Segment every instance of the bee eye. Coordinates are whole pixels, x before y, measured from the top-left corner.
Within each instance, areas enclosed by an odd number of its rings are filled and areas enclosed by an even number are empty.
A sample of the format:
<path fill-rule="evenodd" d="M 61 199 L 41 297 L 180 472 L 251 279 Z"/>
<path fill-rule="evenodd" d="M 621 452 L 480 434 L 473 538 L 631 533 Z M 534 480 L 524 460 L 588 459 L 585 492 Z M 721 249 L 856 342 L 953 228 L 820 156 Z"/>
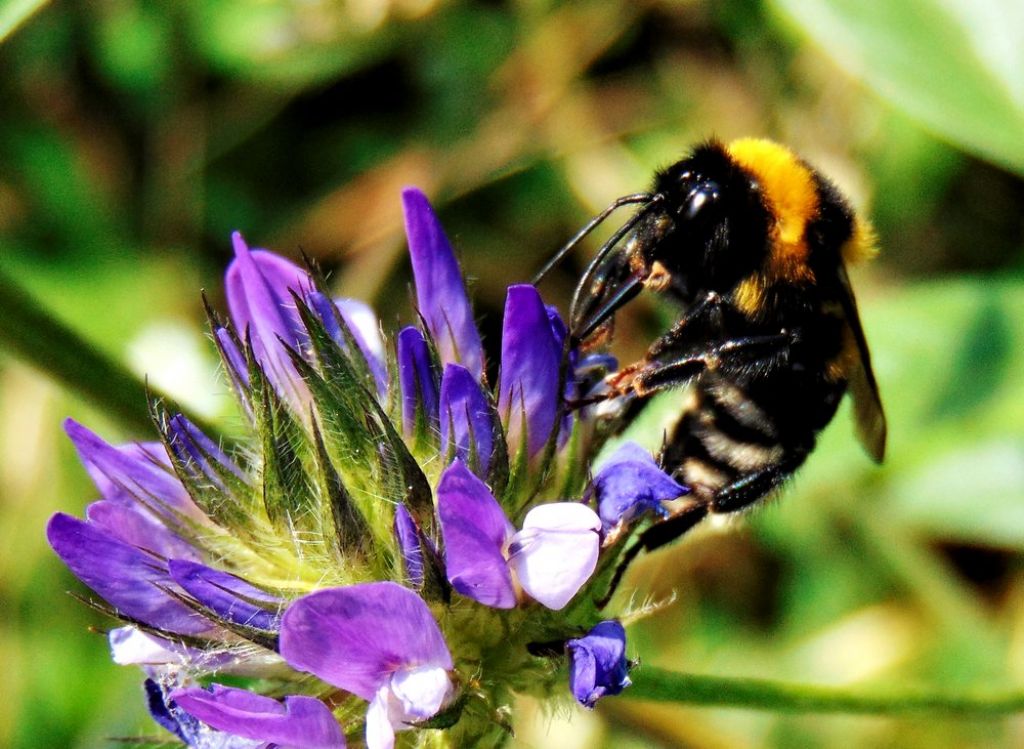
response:
<path fill-rule="evenodd" d="M 698 217 L 704 209 L 718 200 L 719 196 L 719 187 L 717 183 L 712 181 L 706 181 L 697 186 L 688 194 L 680 212 L 682 216 L 685 220 L 692 220 Z"/>

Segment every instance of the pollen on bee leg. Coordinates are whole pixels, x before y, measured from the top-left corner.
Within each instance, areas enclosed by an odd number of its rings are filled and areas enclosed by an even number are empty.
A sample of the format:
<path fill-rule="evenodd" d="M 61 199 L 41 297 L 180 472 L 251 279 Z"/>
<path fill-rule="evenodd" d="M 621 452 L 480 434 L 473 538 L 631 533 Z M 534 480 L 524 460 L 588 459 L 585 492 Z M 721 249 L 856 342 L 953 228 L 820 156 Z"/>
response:
<path fill-rule="evenodd" d="M 661 292 L 668 288 L 671 282 L 671 274 L 660 261 L 655 261 L 651 267 L 651 271 L 644 282 L 645 288 L 655 292 Z"/>

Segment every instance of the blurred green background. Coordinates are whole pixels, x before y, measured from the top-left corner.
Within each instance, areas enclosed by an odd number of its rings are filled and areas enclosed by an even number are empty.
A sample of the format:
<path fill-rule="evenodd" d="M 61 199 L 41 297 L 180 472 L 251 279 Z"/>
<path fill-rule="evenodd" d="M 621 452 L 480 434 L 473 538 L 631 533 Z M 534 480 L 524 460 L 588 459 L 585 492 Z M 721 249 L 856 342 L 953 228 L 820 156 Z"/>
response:
<path fill-rule="evenodd" d="M 633 569 L 634 604 L 676 601 L 631 629 L 631 654 L 668 669 L 824 683 L 1004 687 L 1024 684 L 1024 56 L 1024 6 L 1017 0 L 788 0 L 595 2 L 390 0 L 103 0 L 99 2 L 4 0 L 0 4 L 0 267 L 95 345 L 207 417 L 230 427 L 234 417 L 205 332 L 199 289 L 223 310 L 219 278 L 230 257 L 229 232 L 237 227 L 255 244 L 319 259 L 339 293 L 371 300 L 388 326 L 411 317 L 398 190 L 415 183 L 432 196 L 471 277 L 490 347 L 496 344 L 505 285 L 528 278 L 547 256 L 615 196 L 645 188 L 654 168 L 669 164 L 700 138 L 765 135 L 787 143 L 834 180 L 878 225 L 884 254 L 853 275 L 890 423 L 889 461 L 877 470 L 855 444 L 845 408 L 783 499 L 723 528 L 706 529 Z M 54 510 L 79 513 L 94 493 L 59 426 L 71 414 L 113 440 L 141 438 L 0 347 L 0 747 L 87 747 L 147 731 L 137 671 L 110 665 L 99 617 L 62 592 L 82 589 L 48 551 L 42 526 Z M 568 716 L 522 705 L 517 747 L 1014 747 L 1024 745 L 1024 720 L 807 716 L 655 706 L 619 698 Z M 614 350 L 625 360 L 640 352 L 666 313 L 647 299 L 623 314 Z M 583 251 L 544 284 L 545 296 L 563 305 L 587 256 Z"/>

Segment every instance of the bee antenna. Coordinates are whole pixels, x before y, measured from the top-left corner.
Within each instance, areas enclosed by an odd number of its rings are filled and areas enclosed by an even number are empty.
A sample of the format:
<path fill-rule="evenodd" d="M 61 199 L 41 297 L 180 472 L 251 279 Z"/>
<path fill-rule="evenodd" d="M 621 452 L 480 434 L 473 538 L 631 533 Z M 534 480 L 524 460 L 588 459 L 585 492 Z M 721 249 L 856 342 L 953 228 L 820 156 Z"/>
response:
<path fill-rule="evenodd" d="M 532 279 L 531 284 L 538 285 L 548 273 L 576 246 L 590 233 L 610 216 L 613 212 L 626 205 L 642 203 L 650 203 L 657 197 L 649 193 L 638 193 L 620 197 L 589 222 L 559 250 L 553 256 Z"/>

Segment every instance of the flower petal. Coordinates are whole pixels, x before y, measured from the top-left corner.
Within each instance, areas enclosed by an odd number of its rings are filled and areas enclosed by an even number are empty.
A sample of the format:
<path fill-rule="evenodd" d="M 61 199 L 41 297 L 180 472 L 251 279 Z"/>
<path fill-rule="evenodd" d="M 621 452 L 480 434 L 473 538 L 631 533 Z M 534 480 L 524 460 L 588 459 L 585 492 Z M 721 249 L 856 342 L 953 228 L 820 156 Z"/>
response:
<path fill-rule="evenodd" d="M 591 509 L 580 503 L 566 502 L 541 505 L 531 510 L 525 517 L 522 530 L 514 536 L 509 553 L 509 563 L 524 591 L 543 605 L 554 610 L 562 609 L 589 578 L 595 569 L 600 545 L 599 531 L 601 527 L 600 519 Z"/>
<path fill-rule="evenodd" d="M 417 668 L 400 670 L 393 675 L 390 684 L 393 693 L 400 703 L 404 713 L 402 721 L 426 720 L 436 714 L 452 693 L 452 682 L 447 670 L 436 666 L 425 666 Z"/>
<path fill-rule="evenodd" d="M 201 522 L 208 522 L 205 516 L 194 503 L 181 483 L 171 470 L 164 447 L 158 443 L 135 443 L 117 447 L 109 444 L 87 428 L 68 418 L 64 423 L 65 430 L 102 495 L 106 499 L 132 503 L 137 500 L 159 516 L 173 518 L 177 513 Z"/>
<path fill-rule="evenodd" d="M 281 606 L 282 601 L 236 576 L 188 560 L 172 559 L 168 564 L 170 574 L 173 580 L 192 597 L 224 619 L 237 624 L 269 631 L 277 631 L 279 619 L 276 610 Z"/>
<path fill-rule="evenodd" d="M 561 351 L 553 334 L 548 312 L 535 288 L 529 285 L 516 285 L 508 288 L 503 322 L 501 367 L 498 406 L 506 428 L 511 452 L 525 444 L 529 456 L 533 457 L 544 448 L 554 428 L 560 402 L 558 386 Z M 521 434 L 525 425 L 526 435 Z"/>
<path fill-rule="evenodd" d="M 392 723 L 391 715 L 394 698 L 389 685 L 383 685 L 378 691 L 369 704 L 366 716 L 366 749 L 393 749 L 395 745 L 395 729 Z"/>
<path fill-rule="evenodd" d="M 442 475 L 436 493 L 438 510 L 444 541 L 447 576 L 455 590 L 481 603 L 498 608 L 513 608 L 516 603 L 515 591 L 503 552 L 507 540 L 514 531 L 501 508 L 485 484 L 457 459 Z"/>
<path fill-rule="evenodd" d="M 177 557 L 191 559 L 198 559 L 199 553 L 191 544 L 171 531 L 140 503 L 134 502 L 130 504 L 113 500 L 102 500 L 90 504 L 86 509 L 86 516 L 90 524 L 102 529 L 125 543 L 154 553 L 164 557 Z"/>
<path fill-rule="evenodd" d="M 455 457 L 478 468 L 477 473 L 482 477 L 487 475 L 492 458 L 496 414 L 477 381 L 467 369 L 458 364 L 447 364 L 444 369 L 440 392 L 440 423 L 442 454 L 449 455 L 450 440 L 454 442 Z M 471 455 L 475 456 L 475 461 L 470 460 Z"/>
<path fill-rule="evenodd" d="M 221 489 L 227 489 L 220 474 L 225 471 L 231 473 L 241 481 L 245 482 L 246 478 L 243 472 L 223 450 L 182 414 L 176 414 L 168 421 L 168 432 L 170 447 L 179 461 L 211 484 Z"/>
<path fill-rule="evenodd" d="M 628 675 L 629 665 L 625 655 L 625 632 L 620 622 L 609 620 L 597 624 L 585 637 L 568 641 L 566 645 L 570 658 L 570 688 L 577 700 L 586 707 L 592 708 L 600 697 L 618 694 L 631 683 Z"/>
<path fill-rule="evenodd" d="M 384 358 L 383 344 L 377 319 L 370 307 L 362 302 L 351 299 L 331 300 L 320 292 L 314 291 L 307 294 L 306 301 L 310 308 L 320 319 L 326 331 L 340 348 L 345 349 L 347 344 L 334 311 L 337 310 L 355 341 L 361 355 L 374 379 L 378 394 L 384 395 L 387 390 L 387 373 Z"/>
<path fill-rule="evenodd" d="M 302 414 L 308 399 L 308 391 L 280 341 L 298 350 L 303 347 L 307 337 L 290 292 L 304 295 L 313 285 L 308 273 L 284 258 L 264 250 L 250 251 L 241 235 L 236 231 L 232 236 L 236 256 L 226 272 L 225 287 L 228 305 L 235 328 L 244 340 L 247 333 L 255 356 L 277 391 Z"/>
<path fill-rule="evenodd" d="M 394 529 L 405 566 L 406 577 L 413 586 L 421 586 L 424 580 L 423 554 L 420 544 L 420 533 L 412 517 L 404 505 L 398 504 L 395 509 Z"/>
<path fill-rule="evenodd" d="M 183 665 L 189 662 L 194 654 L 198 655 L 200 651 L 189 649 L 172 641 L 145 633 L 134 626 L 123 626 L 111 630 L 108 635 L 112 661 L 119 665 L 140 665 L 173 664 Z"/>
<path fill-rule="evenodd" d="M 662 514 L 666 513 L 660 502 L 671 500 L 688 493 L 689 489 L 677 482 L 661 470 L 648 451 L 634 442 L 625 442 L 600 469 L 592 484 L 598 503 L 598 510 L 605 532 L 622 522 L 628 522 L 645 511 L 652 511 Z"/>
<path fill-rule="evenodd" d="M 117 539 L 95 526 L 59 512 L 53 516 L 47 526 L 47 538 L 52 548 L 78 578 L 120 612 L 127 616 L 165 631 L 181 634 L 200 634 L 213 629 L 210 622 L 164 592 L 160 587 L 176 587 L 165 567 L 154 557 Z"/>
<path fill-rule="evenodd" d="M 411 188 L 403 191 L 403 207 L 419 310 L 437 347 L 442 363 L 461 363 L 480 381 L 483 371 L 483 350 L 459 266 L 450 244 L 425 195 L 417 189 Z"/>
<path fill-rule="evenodd" d="M 292 602 L 285 614 L 281 625 L 280 653 L 290 665 L 313 675 L 370 701 L 396 670 L 405 667 L 429 665 L 452 669 L 452 660 L 439 628 L 428 607 L 417 594 L 393 582 L 376 582 L 318 591 Z"/>
<path fill-rule="evenodd" d="M 286 697 L 283 704 L 276 700 L 241 689 L 212 684 L 209 690 L 197 687 L 174 690 L 168 697 L 183 710 L 215 729 L 246 738 L 270 742 L 300 749 L 339 749 L 345 746 L 344 734 L 329 708 L 318 699 L 299 695 Z"/>
<path fill-rule="evenodd" d="M 568 333 L 568 329 L 557 308 L 547 304 L 546 308 L 554 346 L 560 357 Z M 576 348 L 570 348 L 568 353 L 569 365 L 563 395 L 566 400 L 572 400 L 578 397 L 578 384 L 576 378 L 576 369 L 579 356 Z M 573 421 L 578 412 L 567 409 L 559 425 L 558 446 L 562 447 L 568 439 L 571 433 Z"/>
<path fill-rule="evenodd" d="M 421 409 L 428 428 L 436 428 L 438 421 L 438 378 L 431 360 L 430 352 L 423 332 L 412 326 L 401 329 L 397 339 L 397 354 L 399 381 L 402 399 L 402 414 L 403 432 L 408 436 L 412 436 L 415 430 L 417 409 Z"/>

